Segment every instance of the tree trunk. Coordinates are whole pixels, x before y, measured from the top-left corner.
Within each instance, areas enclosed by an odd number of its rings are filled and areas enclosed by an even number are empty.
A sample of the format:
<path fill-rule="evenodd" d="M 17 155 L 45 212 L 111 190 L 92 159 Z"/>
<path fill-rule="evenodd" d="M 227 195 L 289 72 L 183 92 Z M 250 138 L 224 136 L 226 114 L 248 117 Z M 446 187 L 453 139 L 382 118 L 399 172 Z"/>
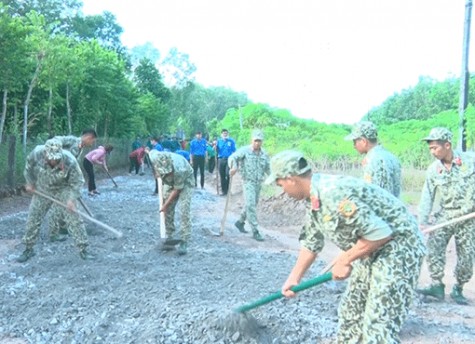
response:
<path fill-rule="evenodd" d="M 23 148 L 25 155 L 26 153 L 26 148 L 28 129 L 28 109 L 31 98 L 32 92 L 37 82 L 42 65 L 42 54 L 39 54 L 36 68 L 34 74 L 30 83 L 28 89 L 27 95 L 24 103 L 24 107 L 23 120 L 24 120 L 23 127 Z"/>
<path fill-rule="evenodd" d="M 51 86 L 50 85 L 49 92 L 48 110 L 47 115 L 47 125 L 49 137 L 53 137 L 54 136 L 52 128 L 52 116 L 53 98 L 53 91 Z"/>
<path fill-rule="evenodd" d="M 3 139 L 3 134 L 6 116 L 7 108 L 7 102 L 8 90 L 4 88 L 3 92 L 2 111 L 2 113 L 0 119 L 0 144 L 2 143 Z"/>
<path fill-rule="evenodd" d="M 69 135 L 73 134 L 72 133 L 72 125 L 70 99 L 70 95 L 69 80 L 66 84 L 66 98 L 67 114 L 68 132 Z"/>

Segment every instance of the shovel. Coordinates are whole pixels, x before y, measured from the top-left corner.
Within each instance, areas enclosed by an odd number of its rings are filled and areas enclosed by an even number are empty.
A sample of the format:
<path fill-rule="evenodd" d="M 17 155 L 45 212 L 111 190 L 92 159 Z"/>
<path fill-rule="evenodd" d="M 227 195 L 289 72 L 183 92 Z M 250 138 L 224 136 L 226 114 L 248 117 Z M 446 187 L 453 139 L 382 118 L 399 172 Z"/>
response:
<path fill-rule="evenodd" d="M 257 300 L 251 303 L 243 305 L 235 309 L 234 308 L 234 312 L 239 313 L 244 313 L 248 311 L 266 304 L 281 298 L 285 296 L 279 291 Z M 299 292 L 304 290 L 318 285 L 330 281 L 332 278 L 332 272 L 328 272 L 324 274 L 303 282 L 295 286 L 291 287 L 292 292 Z"/>
<path fill-rule="evenodd" d="M 104 169 L 111 180 L 116 188 L 118 187 L 117 183 L 115 182 L 113 178 L 109 172 L 109 171 L 104 168 Z"/>
<path fill-rule="evenodd" d="M 88 215 L 77 210 L 75 210 L 74 213 L 78 214 L 78 215 L 111 232 L 120 238 L 123 236 L 123 233 L 108 225 L 99 221 L 92 217 Z M 64 208 L 68 209 L 68 206 L 55 198 L 38 190 L 34 190 L 33 193 L 39 196 L 49 200 L 59 205 Z"/>
<path fill-rule="evenodd" d="M 244 333 L 249 336 L 254 337 L 258 336 L 260 331 L 260 327 L 257 320 L 251 315 L 246 312 L 281 298 L 285 296 L 280 292 L 276 292 L 253 302 L 239 307 L 233 310 L 233 312 L 221 325 L 224 331 L 232 334 L 236 332 Z M 291 288 L 291 291 L 298 292 L 323 283 L 331 280 L 332 276 L 331 272 L 327 272 L 327 273 L 301 283 Z"/>

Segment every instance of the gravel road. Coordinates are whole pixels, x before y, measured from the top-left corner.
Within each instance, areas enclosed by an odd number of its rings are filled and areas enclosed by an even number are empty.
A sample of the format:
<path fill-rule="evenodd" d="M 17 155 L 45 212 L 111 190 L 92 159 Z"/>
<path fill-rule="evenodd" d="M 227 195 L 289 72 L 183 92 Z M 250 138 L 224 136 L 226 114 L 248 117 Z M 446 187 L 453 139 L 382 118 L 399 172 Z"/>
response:
<path fill-rule="evenodd" d="M 158 198 L 152 195 L 154 182 L 148 170 L 145 176 L 115 176 L 116 189 L 108 178 L 99 180 L 97 185 L 102 194 L 91 198 L 84 189 L 83 199 L 97 219 L 123 232 L 124 236 L 120 238 L 92 223 L 87 224 L 91 251 L 97 258 L 91 262 L 81 260 L 71 238 L 64 242 L 48 242 L 46 220 L 35 249 L 36 255 L 24 264 L 15 263 L 15 259 L 24 248 L 21 242 L 27 216 L 28 196 L 0 202 L 0 343 L 174 343 L 333 343 L 337 322 L 337 306 L 346 282 L 329 282 L 302 292 L 297 298 L 289 300 L 281 299 L 248 312 L 255 318 L 233 326 L 233 309 L 279 290 L 294 263 L 298 248 L 297 231 L 303 217 L 303 205 L 278 196 L 261 201 L 260 215 L 265 241 L 260 243 L 234 228 L 242 202 L 238 178 L 233 187 L 232 208 L 227 217 L 225 236 L 214 236 L 219 230 L 226 198 L 216 196 L 214 176 L 207 175 L 205 190 L 195 189 L 192 202 L 192 238 L 187 256 L 178 256 L 176 251 L 166 252 L 159 251 Z M 425 303 L 417 298 L 402 334 L 402 343 L 475 343 L 475 306 L 460 307 L 448 301 L 436 304 Z M 308 276 L 317 276 L 328 260 L 315 262 Z M 336 254 L 331 245 L 321 256 L 329 258 Z M 248 329 L 248 324 L 257 324 L 258 328 Z"/>

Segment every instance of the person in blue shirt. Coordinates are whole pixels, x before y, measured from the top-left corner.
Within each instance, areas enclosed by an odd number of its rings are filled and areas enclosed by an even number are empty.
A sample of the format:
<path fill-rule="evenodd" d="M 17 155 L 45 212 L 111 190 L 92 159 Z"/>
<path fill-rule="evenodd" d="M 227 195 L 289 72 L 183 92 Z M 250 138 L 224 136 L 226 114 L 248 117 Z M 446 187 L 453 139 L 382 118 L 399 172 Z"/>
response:
<path fill-rule="evenodd" d="M 160 143 L 160 139 L 157 137 L 153 137 L 151 140 L 152 149 L 154 149 L 158 151 L 163 151 L 164 149 Z"/>
<path fill-rule="evenodd" d="M 179 149 L 174 152 L 176 154 L 178 154 L 182 156 L 189 162 L 190 162 L 190 153 L 188 151 L 181 149 Z M 196 177 L 195 180 L 196 182 Z"/>
<path fill-rule="evenodd" d="M 190 162 L 193 168 L 194 173 L 195 187 L 197 186 L 197 173 L 199 167 L 200 175 L 200 185 L 202 190 L 204 187 L 204 170 L 207 151 L 206 146 L 207 148 L 207 141 L 202 136 L 202 131 L 197 131 L 195 137 L 190 143 Z"/>
<path fill-rule="evenodd" d="M 221 184 L 222 195 L 226 195 L 228 191 L 229 185 L 229 174 L 228 159 L 230 155 L 236 151 L 236 147 L 234 139 L 229 137 L 229 131 L 226 129 L 222 129 L 221 134 L 221 138 L 217 142 L 218 166 L 220 176 Z"/>

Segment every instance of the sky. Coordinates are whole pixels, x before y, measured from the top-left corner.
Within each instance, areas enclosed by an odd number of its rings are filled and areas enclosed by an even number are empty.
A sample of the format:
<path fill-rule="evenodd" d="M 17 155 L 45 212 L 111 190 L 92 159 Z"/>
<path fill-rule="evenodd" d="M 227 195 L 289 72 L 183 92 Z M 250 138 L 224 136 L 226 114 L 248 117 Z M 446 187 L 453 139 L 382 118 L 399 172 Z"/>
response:
<path fill-rule="evenodd" d="M 124 45 L 130 48 L 150 42 L 159 50 L 162 58 L 174 47 L 187 54 L 197 68 L 196 81 L 205 86 L 226 86 L 238 92 L 245 92 L 253 102 L 266 103 L 273 107 L 288 109 L 295 116 L 327 123 L 356 123 L 372 108 L 379 105 L 390 96 L 417 84 L 420 76 L 428 76 L 438 80 L 460 76 L 462 65 L 463 35 L 466 0 L 233 0 L 84 0 L 83 14 L 100 14 L 106 10 L 112 12 L 124 30 L 121 38 Z M 475 54 L 471 54 L 468 67 L 473 70 Z"/>

